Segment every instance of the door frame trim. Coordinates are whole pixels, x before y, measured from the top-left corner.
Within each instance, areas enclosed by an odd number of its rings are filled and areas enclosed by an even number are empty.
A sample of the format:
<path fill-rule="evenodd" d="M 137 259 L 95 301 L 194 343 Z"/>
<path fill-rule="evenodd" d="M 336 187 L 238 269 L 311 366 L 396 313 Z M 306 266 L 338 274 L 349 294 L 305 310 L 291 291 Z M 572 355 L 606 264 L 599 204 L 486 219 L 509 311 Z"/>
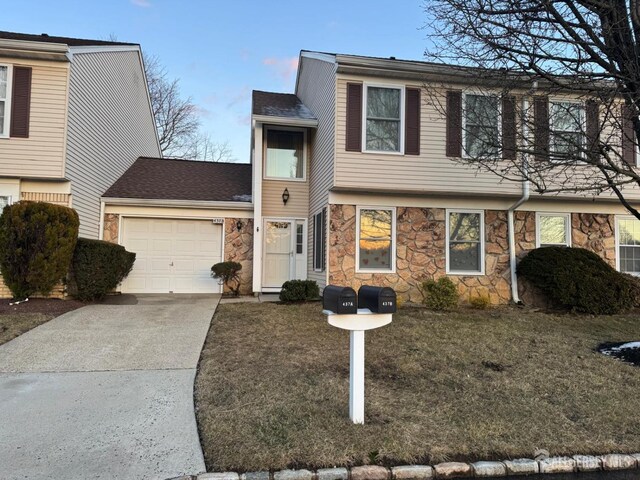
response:
<path fill-rule="evenodd" d="M 296 274 L 296 251 L 295 249 L 297 240 L 296 223 L 299 221 L 303 222 L 303 256 L 305 260 L 305 274 L 308 270 L 308 219 L 303 217 L 270 217 L 262 217 L 262 223 L 261 228 L 264 233 L 262 237 L 262 250 L 263 254 L 261 260 L 261 291 L 267 293 L 276 293 L 281 291 L 281 287 L 273 287 L 265 286 L 265 282 L 264 275 L 265 271 L 266 251 L 265 245 L 267 238 L 266 222 L 287 222 L 291 224 L 291 246 L 293 254 L 290 258 L 290 272 L 289 277 L 295 278 Z"/>

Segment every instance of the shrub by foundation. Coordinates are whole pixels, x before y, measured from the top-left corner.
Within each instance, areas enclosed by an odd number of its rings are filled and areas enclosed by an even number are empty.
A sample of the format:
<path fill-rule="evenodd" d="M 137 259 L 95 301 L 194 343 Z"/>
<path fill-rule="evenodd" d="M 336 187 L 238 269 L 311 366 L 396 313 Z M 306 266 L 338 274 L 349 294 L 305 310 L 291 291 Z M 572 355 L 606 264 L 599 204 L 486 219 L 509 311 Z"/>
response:
<path fill-rule="evenodd" d="M 561 247 L 545 247 L 532 250 L 522 259 L 517 268 L 517 274 L 530 282 L 559 307 L 570 311 L 593 314 L 614 314 L 627 311 L 636 306 L 639 288 L 636 281 L 617 271 L 596 254 L 585 249 Z"/>
<path fill-rule="evenodd" d="M 319 298 L 319 288 L 316 281 L 310 280 L 293 280 L 283 283 L 279 298 L 284 302 L 298 302 L 316 300 Z"/>
<path fill-rule="evenodd" d="M 217 279 L 229 288 L 234 296 L 239 296 L 240 282 L 241 284 L 240 273 L 242 266 L 240 263 L 231 261 L 217 263 L 211 267 L 211 274 L 213 278 Z"/>
<path fill-rule="evenodd" d="M 77 213 L 72 208 L 41 202 L 22 201 L 5 207 L 0 218 L 0 270 L 5 283 L 16 299 L 23 299 L 37 293 L 44 295 L 50 294 L 55 285 L 62 281 L 67 275 L 78 236 L 79 221 Z"/>
<path fill-rule="evenodd" d="M 491 307 L 491 299 L 488 293 L 482 292 L 475 295 L 471 295 L 469 298 L 469 304 L 472 308 L 480 310 L 485 310 Z"/>
<path fill-rule="evenodd" d="M 420 284 L 419 288 L 424 298 L 423 302 L 426 307 L 432 310 L 441 311 L 452 310 L 457 308 L 459 300 L 459 294 L 455 285 L 448 277 L 442 277 L 437 280 L 430 279 L 424 281 Z"/>
<path fill-rule="evenodd" d="M 79 238 L 73 256 L 71 275 L 71 283 L 75 296 L 82 301 L 103 299 L 108 293 L 114 290 L 131 271 L 136 257 L 135 253 L 129 252 L 122 246 L 104 241 Z"/>

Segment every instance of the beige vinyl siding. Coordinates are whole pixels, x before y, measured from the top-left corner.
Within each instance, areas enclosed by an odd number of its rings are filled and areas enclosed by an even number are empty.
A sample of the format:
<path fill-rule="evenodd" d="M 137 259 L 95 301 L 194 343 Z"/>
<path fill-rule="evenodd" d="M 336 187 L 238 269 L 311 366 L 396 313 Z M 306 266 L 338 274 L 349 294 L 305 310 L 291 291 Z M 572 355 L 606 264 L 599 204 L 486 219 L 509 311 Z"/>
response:
<path fill-rule="evenodd" d="M 421 88 L 420 84 L 384 79 L 354 77 L 339 75 L 337 85 L 336 155 L 335 174 L 335 183 L 336 187 L 416 192 L 476 194 L 510 194 L 517 195 L 521 190 L 521 186 L 514 182 L 501 182 L 496 175 L 489 173 L 478 173 L 475 169 L 456 162 L 446 156 L 446 124 L 437 108 L 426 100 L 427 92 L 422 88 L 421 97 L 420 156 L 408 155 L 349 152 L 345 151 L 346 107 L 346 86 L 348 81 L 355 81 L 382 84 L 402 85 L 408 87 Z M 443 89 L 441 104 L 445 104 Z"/>
<path fill-rule="evenodd" d="M 309 205 L 308 252 L 308 278 L 317 282 L 322 289 L 326 284 L 327 271 L 315 272 L 313 268 L 313 245 L 314 225 L 313 216 L 328 205 L 329 191 L 333 184 L 334 170 L 335 138 L 335 97 L 336 87 L 335 64 L 321 60 L 303 57 L 298 82 L 296 94 L 305 105 L 309 107 L 318 120 L 319 124 L 317 130 L 311 130 L 310 139 L 312 153 L 309 172 Z"/>
<path fill-rule="evenodd" d="M 45 202 L 65 206 L 71 206 L 70 203 L 71 198 L 69 194 L 57 193 L 26 192 L 22 190 L 21 195 L 21 200 L 33 201 L 38 202 Z"/>
<path fill-rule="evenodd" d="M 94 53 L 74 53 L 71 71 L 68 131 L 67 162 L 66 175 L 72 182 L 73 205 L 80 217 L 80 235 L 89 238 L 99 238 L 99 224 L 100 197 L 115 180 L 120 177 L 139 156 L 160 157 L 152 114 L 150 109 L 144 75 L 138 51 L 103 51 Z"/>
<path fill-rule="evenodd" d="M 270 180 L 264 179 L 262 185 L 262 217 L 269 217 L 307 218 L 309 209 L 309 185 L 308 181 L 292 181 Z M 284 189 L 288 189 L 290 197 L 286 205 L 283 203 L 282 196 Z"/>
<path fill-rule="evenodd" d="M 65 138 L 67 103 L 67 90 L 69 78 L 69 64 L 61 62 L 25 61 L 0 57 L 0 64 L 31 67 L 32 71 L 29 134 L 29 138 L 0 138 L 0 176 L 48 178 L 64 178 Z"/>

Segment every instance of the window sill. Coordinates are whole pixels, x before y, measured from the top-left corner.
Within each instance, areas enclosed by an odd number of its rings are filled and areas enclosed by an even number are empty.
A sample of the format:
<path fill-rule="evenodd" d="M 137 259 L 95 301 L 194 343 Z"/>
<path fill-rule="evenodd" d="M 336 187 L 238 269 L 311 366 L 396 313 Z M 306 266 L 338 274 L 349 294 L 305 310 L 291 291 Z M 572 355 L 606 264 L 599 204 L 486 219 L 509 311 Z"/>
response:
<path fill-rule="evenodd" d="M 265 177 L 267 176 L 263 177 L 263 180 L 274 181 L 295 182 L 302 183 L 307 181 L 306 178 L 299 178 L 301 179 L 296 178 L 276 177 Z"/>
<path fill-rule="evenodd" d="M 446 273 L 447 275 L 462 276 L 483 276 L 485 275 L 484 271 L 451 271 L 447 270 Z"/>
<path fill-rule="evenodd" d="M 359 153 L 370 154 L 393 155 L 398 156 L 403 156 L 406 154 L 402 151 L 395 152 L 393 151 L 379 151 L 363 150 Z"/>
<path fill-rule="evenodd" d="M 391 270 L 387 269 L 386 270 L 376 269 L 366 269 L 364 270 L 360 269 L 356 269 L 355 273 L 358 274 L 395 274 L 396 270 L 395 269 Z"/>

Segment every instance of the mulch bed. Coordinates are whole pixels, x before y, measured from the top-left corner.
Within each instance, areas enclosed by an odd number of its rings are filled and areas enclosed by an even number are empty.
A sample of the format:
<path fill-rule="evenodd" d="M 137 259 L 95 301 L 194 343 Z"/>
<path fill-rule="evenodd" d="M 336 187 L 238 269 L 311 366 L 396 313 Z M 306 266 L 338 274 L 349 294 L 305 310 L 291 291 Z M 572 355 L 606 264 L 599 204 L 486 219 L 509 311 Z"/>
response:
<path fill-rule="evenodd" d="M 0 315 L 6 314 L 27 313 L 41 313 L 53 316 L 58 316 L 73 310 L 80 308 L 89 304 L 89 303 L 71 299 L 66 300 L 56 299 L 47 299 L 35 298 L 17 305 L 10 306 L 11 299 L 4 298 L 0 300 Z"/>

